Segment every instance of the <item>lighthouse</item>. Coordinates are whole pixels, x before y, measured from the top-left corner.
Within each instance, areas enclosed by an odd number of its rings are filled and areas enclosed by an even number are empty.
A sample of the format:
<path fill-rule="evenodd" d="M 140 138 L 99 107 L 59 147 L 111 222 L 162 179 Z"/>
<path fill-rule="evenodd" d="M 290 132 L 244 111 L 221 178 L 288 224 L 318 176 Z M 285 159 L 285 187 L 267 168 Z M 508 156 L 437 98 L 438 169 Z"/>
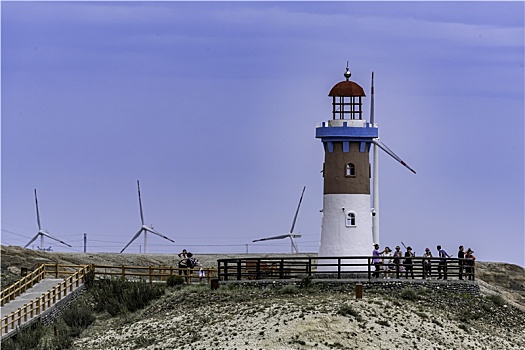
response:
<path fill-rule="evenodd" d="M 363 117 L 362 106 L 365 93 L 361 86 L 350 80 L 351 74 L 348 66 L 344 74 L 345 80 L 338 83 L 331 89 L 328 95 L 332 98 L 332 116 L 330 120 L 321 123 L 316 129 L 316 138 L 320 138 L 324 146 L 325 156 L 322 173 L 324 179 L 321 240 L 319 256 L 363 256 L 370 255 L 373 248 L 372 225 L 372 216 L 370 204 L 370 188 L 371 170 L 369 158 L 369 152 L 374 139 L 378 137 L 378 129 L 369 123 Z"/>
<path fill-rule="evenodd" d="M 324 149 L 324 160 L 322 173 L 324 178 L 321 240 L 319 253 L 319 257 L 370 256 L 372 252 L 374 243 L 379 243 L 379 224 L 377 146 L 412 171 L 406 164 L 385 145 L 379 141 L 377 125 L 373 122 L 373 103 L 371 107 L 370 123 L 364 118 L 362 109 L 365 92 L 359 84 L 350 80 L 351 74 L 348 66 L 344 74 L 345 80 L 334 85 L 328 95 L 332 100 L 332 114 L 330 119 L 316 126 L 316 138 L 321 139 Z M 374 146 L 374 169 L 371 168 L 369 152 Z M 376 208 L 371 205 L 371 181 L 374 189 L 374 200 Z M 343 270 L 354 270 L 351 266 Z"/>

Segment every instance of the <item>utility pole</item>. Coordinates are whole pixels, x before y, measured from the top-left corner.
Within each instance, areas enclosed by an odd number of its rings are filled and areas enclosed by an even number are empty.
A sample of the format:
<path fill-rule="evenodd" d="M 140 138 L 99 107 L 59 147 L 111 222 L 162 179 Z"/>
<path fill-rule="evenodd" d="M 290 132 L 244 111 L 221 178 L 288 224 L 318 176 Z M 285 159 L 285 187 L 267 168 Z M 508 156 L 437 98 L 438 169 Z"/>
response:
<path fill-rule="evenodd" d="M 87 243 L 87 235 L 88 234 L 84 233 L 84 253 L 86 253 Z"/>

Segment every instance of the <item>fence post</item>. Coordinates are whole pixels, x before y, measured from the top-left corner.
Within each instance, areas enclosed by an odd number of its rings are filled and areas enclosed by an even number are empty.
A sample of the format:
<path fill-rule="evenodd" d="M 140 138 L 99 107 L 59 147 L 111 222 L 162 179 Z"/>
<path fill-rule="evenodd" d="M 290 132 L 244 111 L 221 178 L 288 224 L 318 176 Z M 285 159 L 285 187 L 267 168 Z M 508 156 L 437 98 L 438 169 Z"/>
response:
<path fill-rule="evenodd" d="M 153 282 L 152 277 L 152 266 L 149 266 L 149 280 L 150 284 Z"/>
<path fill-rule="evenodd" d="M 256 278 L 257 280 L 261 278 L 261 271 L 260 267 L 261 261 L 262 260 L 258 259 L 256 261 Z"/>
<path fill-rule="evenodd" d="M 241 260 L 239 260 L 241 259 L 237 260 L 237 280 L 241 280 L 241 274 L 242 276 L 241 269 Z"/>
<path fill-rule="evenodd" d="M 371 280 L 371 258 L 367 258 L 367 262 L 368 276 L 368 280 Z"/>
<path fill-rule="evenodd" d="M 341 259 L 339 256 L 338 261 L 338 279 L 341 279 Z"/>
<path fill-rule="evenodd" d="M 55 278 L 59 279 L 58 278 L 59 274 L 59 269 L 58 265 L 59 267 L 58 263 L 56 264 L 55 265 Z"/>

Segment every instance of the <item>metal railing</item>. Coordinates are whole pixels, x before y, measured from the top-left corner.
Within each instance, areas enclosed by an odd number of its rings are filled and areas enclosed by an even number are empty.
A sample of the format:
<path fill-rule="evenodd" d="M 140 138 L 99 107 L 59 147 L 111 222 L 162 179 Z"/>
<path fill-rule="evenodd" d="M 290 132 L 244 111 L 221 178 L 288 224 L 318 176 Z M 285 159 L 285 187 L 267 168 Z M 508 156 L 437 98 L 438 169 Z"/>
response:
<path fill-rule="evenodd" d="M 405 258 L 379 257 L 379 264 L 373 264 L 377 257 L 369 256 L 361 256 L 347 257 L 278 257 L 218 259 L 218 280 L 289 279 L 299 279 L 307 276 L 315 278 L 354 279 L 361 279 L 370 280 L 383 278 L 436 279 L 444 279 L 475 280 L 475 270 L 472 260 L 467 259 L 449 258 L 444 259 L 436 258 L 412 257 L 412 264 L 405 263 Z M 430 270 L 425 270 L 425 266 L 430 266 Z M 429 265 L 423 264 L 428 261 Z"/>

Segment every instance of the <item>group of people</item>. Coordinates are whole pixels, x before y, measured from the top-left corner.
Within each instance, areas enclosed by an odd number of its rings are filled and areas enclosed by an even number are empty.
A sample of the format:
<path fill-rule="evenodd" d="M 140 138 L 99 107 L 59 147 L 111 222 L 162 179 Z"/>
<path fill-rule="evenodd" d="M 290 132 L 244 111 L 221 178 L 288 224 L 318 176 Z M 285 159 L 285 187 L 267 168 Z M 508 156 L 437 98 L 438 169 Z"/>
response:
<path fill-rule="evenodd" d="M 187 271 L 183 270 L 189 268 L 193 269 L 194 268 L 199 267 L 199 277 L 203 277 L 203 275 L 202 264 L 195 258 L 191 252 L 186 252 L 188 251 L 184 248 L 182 252 L 178 254 L 179 260 L 178 264 L 179 270 L 179 275 L 183 274 L 184 271 L 185 275 Z"/>
<path fill-rule="evenodd" d="M 414 279 L 414 262 L 415 254 L 410 246 L 406 247 L 405 253 L 402 252 L 400 247 L 396 245 L 394 253 L 387 245 L 383 251 L 379 251 L 379 244 L 374 244 L 374 249 L 372 253 L 375 270 L 372 275 L 376 278 L 380 278 L 381 270 L 383 270 L 384 278 L 389 278 L 392 272 L 404 272 L 407 279 L 409 275 Z M 463 245 L 460 245 L 458 253 L 458 261 L 459 279 L 462 281 L 465 274 L 471 281 L 474 275 L 474 266 L 475 260 L 474 251 L 469 247 L 465 253 Z M 447 259 L 452 257 L 439 245 L 437 245 L 437 257 L 439 258 L 437 267 L 438 279 L 447 279 Z M 421 260 L 423 265 L 423 279 L 431 279 L 432 275 L 432 268 L 433 256 L 430 249 L 426 248 Z"/>

